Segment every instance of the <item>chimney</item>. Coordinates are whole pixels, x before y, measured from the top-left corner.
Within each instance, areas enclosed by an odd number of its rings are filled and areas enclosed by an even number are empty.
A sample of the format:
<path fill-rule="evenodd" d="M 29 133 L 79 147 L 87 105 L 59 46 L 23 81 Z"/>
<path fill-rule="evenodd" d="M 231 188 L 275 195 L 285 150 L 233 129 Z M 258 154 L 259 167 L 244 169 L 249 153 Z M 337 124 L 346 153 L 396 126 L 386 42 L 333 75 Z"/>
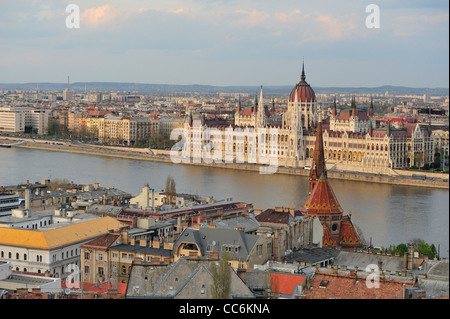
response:
<path fill-rule="evenodd" d="M 147 245 L 147 241 L 144 239 L 142 239 L 139 241 L 139 245 L 142 247 L 146 247 Z"/>
<path fill-rule="evenodd" d="M 29 211 L 30 211 L 31 207 L 31 191 L 28 187 L 26 190 L 25 188 L 25 209 Z"/>
<path fill-rule="evenodd" d="M 122 239 L 122 243 L 127 244 L 128 244 L 128 232 L 126 231 L 122 231 L 121 234 Z"/>
<path fill-rule="evenodd" d="M 414 246 L 411 242 L 408 246 L 408 268 L 406 269 L 412 270 L 413 268 L 414 249 Z"/>

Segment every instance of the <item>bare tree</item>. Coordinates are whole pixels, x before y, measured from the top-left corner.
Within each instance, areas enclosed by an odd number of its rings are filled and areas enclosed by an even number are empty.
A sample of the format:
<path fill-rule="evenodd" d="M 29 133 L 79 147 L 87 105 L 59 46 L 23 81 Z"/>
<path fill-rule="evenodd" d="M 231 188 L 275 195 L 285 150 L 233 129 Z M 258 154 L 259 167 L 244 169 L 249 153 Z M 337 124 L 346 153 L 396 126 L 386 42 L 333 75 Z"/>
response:
<path fill-rule="evenodd" d="M 168 204 L 172 204 L 175 200 L 176 196 L 176 184 L 172 176 L 169 175 L 167 178 L 166 182 L 165 195 L 166 193 L 167 202 Z"/>

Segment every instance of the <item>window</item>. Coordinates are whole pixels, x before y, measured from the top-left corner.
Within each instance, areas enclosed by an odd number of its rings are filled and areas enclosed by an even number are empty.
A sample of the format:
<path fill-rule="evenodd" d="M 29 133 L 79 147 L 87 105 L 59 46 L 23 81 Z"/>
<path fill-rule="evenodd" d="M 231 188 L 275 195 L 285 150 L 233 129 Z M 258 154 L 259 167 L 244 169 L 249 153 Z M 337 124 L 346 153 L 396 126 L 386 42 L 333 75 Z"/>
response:
<path fill-rule="evenodd" d="M 98 267 L 98 275 L 102 275 L 100 276 L 104 275 L 104 268 L 102 267 Z"/>
<path fill-rule="evenodd" d="M 90 253 L 89 252 L 85 252 L 84 254 L 84 258 L 85 260 L 89 260 L 90 258 Z"/>
<path fill-rule="evenodd" d="M 262 250 L 263 246 L 261 245 L 257 245 L 257 253 L 260 257 L 262 255 L 263 249 Z"/>
<path fill-rule="evenodd" d="M 103 261 L 103 254 L 98 254 L 98 259 L 99 261 Z"/>

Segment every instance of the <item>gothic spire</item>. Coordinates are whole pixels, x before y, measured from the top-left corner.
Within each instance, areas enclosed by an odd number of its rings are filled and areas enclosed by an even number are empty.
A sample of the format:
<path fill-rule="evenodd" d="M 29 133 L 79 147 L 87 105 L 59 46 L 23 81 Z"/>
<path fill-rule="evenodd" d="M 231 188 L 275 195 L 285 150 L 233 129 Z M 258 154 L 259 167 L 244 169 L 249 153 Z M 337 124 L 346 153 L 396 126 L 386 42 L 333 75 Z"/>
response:
<path fill-rule="evenodd" d="M 337 116 L 337 111 L 336 100 L 336 96 L 334 96 L 334 100 L 332 112 L 332 116 L 335 116 L 333 117 Z"/>
<path fill-rule="evenodd" d="M 309 177 L 309 193 L 311 193 L 319 179 L 323 174 L 326 179 L 327 175 L 324 153 L 323 143 L 322 128 L 322 123 L 323 122 L 319 121 L 317 127 L 316 135 L 316 139 L 313 157 L 313 161 Z"/>
<path fill-rule="evenodd" d="M 306 78 L 304 70 L 304 59 L 302 65 L 301 81 L 302 82 L 306 82 Z"/>
<path fill-rule="evenodd" d="M 371 96 L 371 100 L 369 110 L 369 116 L 373 116 L 374 114 L 373 100 L 373 96 Z"/>
<path fill-rule="evenodd" d="M 356 107 L 355 96 L 352 96 L 352 116 L 355 117 L 356 115 Z"/>

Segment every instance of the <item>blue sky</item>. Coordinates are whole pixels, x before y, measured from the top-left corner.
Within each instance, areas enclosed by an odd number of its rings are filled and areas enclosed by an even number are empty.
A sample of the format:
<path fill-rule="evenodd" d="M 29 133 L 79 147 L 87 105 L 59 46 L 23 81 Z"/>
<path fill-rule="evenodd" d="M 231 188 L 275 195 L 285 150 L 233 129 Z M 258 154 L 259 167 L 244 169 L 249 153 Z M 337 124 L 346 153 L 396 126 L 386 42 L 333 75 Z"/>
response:
<path fill-rule="evenodd" d="M 393 1 L 329 0 L 308 1 L 294 0 L 153 0 L 149 1 L 99 0 L 15 0 L 0 0 L 0 83 L 49 82 L 65 82 L 69 74 L 72 82 L 104 81 L 175 84 L 244 85 L 293 85 L 299 81 L 303 57 L 308 82 L 313 86 L 336 86 L 343 87 L 358 86 L 401 85 L 415 87 L 449 87 L 449 1 L 397 0 Z M 366 28 L 366 6 L 373 3 L 380 7 L 380 28 Z M 66 7 L 75 3 L 80 9 L 80 29 L 66 28 Z"/>

